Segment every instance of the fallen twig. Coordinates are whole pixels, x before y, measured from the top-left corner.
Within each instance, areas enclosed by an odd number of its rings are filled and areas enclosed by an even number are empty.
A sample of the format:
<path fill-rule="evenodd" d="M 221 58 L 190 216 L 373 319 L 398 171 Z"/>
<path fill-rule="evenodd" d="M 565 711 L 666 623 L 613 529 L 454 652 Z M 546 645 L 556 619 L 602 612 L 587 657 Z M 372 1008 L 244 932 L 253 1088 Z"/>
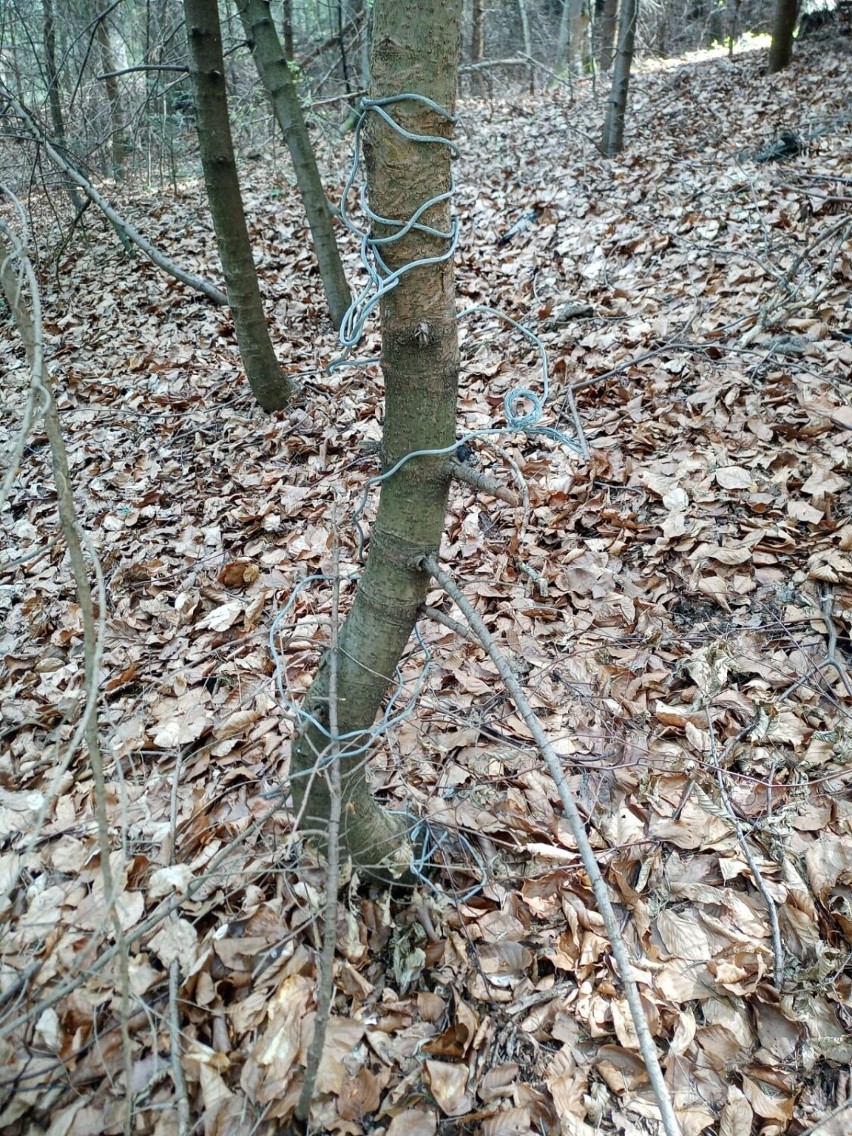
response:
<path fill-rule="evenodd" d="M 339 566 L 339 543 L 335 529 L 331 623 L 329 658 L 328 716 L 330 739 L 323 761 L 323 772 L 329 784 L 329 814 L 326 844 L 326 893 L 322 949 L 319 968 L 319 985 L 313 1035 L 308 1051 L 305 1076 L 296 1109 L 296 1117 L 303 1122 L 308 1122 L 334 994 L 334 963 L 336 944 L 339 874 L 339 833 L 342 802 L 341 778 L 339 760 L 337 700 L 337 669 L 340 585 Z"/>
<path fill-rule="evenodd" d="M 852 683 L 849 678 L 845 664 L 837 657 L 837 646 L 838 634 L 832 617 L 833 597 L 830 588 L 826 587 L 821 598 L 820 610 L 828 631 L 829 640 L 825 658 L 815 665 L 815 669 L 817 673 L 830 666 L 837 672 L 849 697 L 852 698 Z M 810 679 L 810 674 L 799 678 L 786 689 L 780 696 L 781 700 L 785 700 L 799 687 L 808 683 Z"/>
<path fill-rule="evenodd" d="M 726 814 L 725 820 L 733 830 L 753 877 L 754 882 L 765 902 L 770 923 L 775 983 L 777 989 L 781 990 L 784 974 L 784 957 L 776 903 L 772 897 L 749 846 L 748 841 L 732 804 L 725 785 L 724 773 L 718 758 L 712 717 L 709 708 L 705 711 L 707 716 L 711 761 L 714 769 L 721 802 Z"/>
<path fill-rule="evenodd" d="M 603 876 L 592 849 L 581 817 L 566 780 L 559 757 L 553 748 L 511 668 L 482 620 L 448 573 L 441 568 L 433 556 L 427 556 L 421 562 L 421 566 L 432 575 L 454 600 L 494 664 L 509 694 L 537 744 L 557 788 L 569 828 L 577 844 L 581 859 L 589 878 L 606 931 L 609 937 L 637 1036 L 639 1048 L 661 1116 L 665 1136 L 681 1136 L 681 1131 L 669 1096 L 655 1046 L 642 1005 L 638 986 L 633 976 L 626 945 Z"/>

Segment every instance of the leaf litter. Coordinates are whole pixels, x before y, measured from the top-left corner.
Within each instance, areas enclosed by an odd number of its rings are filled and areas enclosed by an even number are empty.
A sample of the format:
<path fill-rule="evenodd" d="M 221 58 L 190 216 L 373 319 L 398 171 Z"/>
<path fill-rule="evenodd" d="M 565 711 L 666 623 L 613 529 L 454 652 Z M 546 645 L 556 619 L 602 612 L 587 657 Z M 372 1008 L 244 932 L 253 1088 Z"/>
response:
<path fill-rule="evenodd" d="M 629 147 L 609 163 L 580 137 L 603 112 L 584 88 L 459 108 L 459 297 L 499 308 L 543 338 L 552 364 L 551 423 L 569 429 L 571 383 L 592 449 L 588 464 L 544 440 L 515 435 L 477 451 L 479 466 L 511 485 L 518 470 L 529 498 L 526 511 L 454 486 L 442 554 L 511 660 L 564 765 L 623 921 L 640 989 L 685 1136 L 800 1135 L 847 1100 L 852 1049 L 852 861 L 850 631 L 852 620 L 850 249 L 846 59 L 823 49 L 802 52 L 787 73 L 766 80 L 755 57 L 674 62 L 634 76 Z M 29 840 L 80 708 L 82 622 L 61 540 L 44 433 L 34 430 L 4 517 L 0 796 L 2 906 L 0 1123 L 7 1132 L 120 1133 L 131 1104 L 135 1132 L 177 1133 L 181 1093 L 207 1135 L 270 1130 L 292 1118 L 313 1027 L 325 870 L 298 841 L 284 801 L 290 728 L 275 691 L 266 629 L 296 583 L 332 564 L 332 511 L 341 516 L 341 569 L 357 571 L 358 537 L 348 521 L 378 463 L 382 389 L 378 368 L 322 370 L 337 352 L 296 202 L 273 165 L 253 162 L 244 191 L 279 358 L 304 384 L 300 402 L 270 419 L 246 395 L 230 319 L 135 259 L 130 265 L 91 216 L 88 241 L 42 279 L 47 353 L 69 449 L 78 510 L 108 577 L 101 713 L 117 911 L 128 944 L 133 1084 L 126 1084 L 115 929 L 106 917 L 90 772 L 82 756 L 71 765 L 34 843 Z M 387 737 L 369 772 L 381 798 L 425 816 L 451 834 L 436 862 L 435 887 L 395 898 L 345 880 L 339 905 L 335 996 L 313 1113 L 315 1129 L 341 1134 L 653 1133 L 657 1115 L 599 915 L 553 785 L 484 651 L 439 623 L 422 622 L 434 663 L 416 712 Z M 499 424 L 505 390 L 534 380 L 536 361 L 523 338 L 480 317 L 462 324 L 461 430 Z M 128 195 L 140 226 L 197 270 L 217 278 L 201 187 Z M 302 592 L 286 649 L 292 696 L 307 690 L 329 630 L 330 588 Z M 4 328 L 4 443 L 13 437 L 27 383 L 15 334 Z M 785 165 L 755 165 L 749 155 L 786 123 L 807 120 L 805 151 Z M 783 944 L 784 980 L 774 973 L 772 910 Z M 517 219 L 535 209 L 535 220 L 500 243 Z M 326 153 L 330 185 L 343 173 Z"/>

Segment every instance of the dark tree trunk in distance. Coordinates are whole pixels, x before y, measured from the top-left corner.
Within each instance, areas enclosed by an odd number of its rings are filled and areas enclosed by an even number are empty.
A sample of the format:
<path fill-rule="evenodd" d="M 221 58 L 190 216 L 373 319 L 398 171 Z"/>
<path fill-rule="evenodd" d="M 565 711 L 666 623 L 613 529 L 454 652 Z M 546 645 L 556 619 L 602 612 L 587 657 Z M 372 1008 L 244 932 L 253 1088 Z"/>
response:
<path fill-rule="evenodd" d="M 102 69 L 105 75 L 104 80 L 110 112 L 110 150 L 112 175 L 118 183 L 124 179 L 124 165 L 127 153 L 124 134 L 121 100 L 117 76 L 112 73 L 116 70 L 108 26 L 106 18 L 98 18 L 97 35 L 100 48 Z"/>
<path fill-rule="evenodd" d="M 485 21 L 486 15 L 485 0 L 472 0 L 470 52 L 470 63 L 479 63 L 484 59 L 485 36 Z M 481 72 L 474 70 L 471 74 L 471 87 L 472 91 L 479 93 L 485 88 L 485 80 Z"/>
<path fill-rule="evenodd" d="M 602 72 L 608 72 L 612 66 L 618 11 L 618 0 L 605 0 L 600 30 L 599 51 L 599 64 Z"/>
<path fill-rule="evenodd" d="M 283 5 L 283 52 L 285 60 L 292 61 L 294 57 L 293 22 L 293 9 L 292 0 L 284 0 Z"/>
<path fill-rule="evenodd" d="M 779 72 L 788 66 L 792 58 L 793 44 L 793 38 L 797 16 L 797 0 L 776 0 L 768 67 L 768 73 L 773 74 Z"/>
<path fill-rule="evenodd" d="M 221 33 L 216 0 L 183 0 L 200 149 L 204 177 L 240 353 L 251 389 L 263 409 L 271 412 L 285 407 L 293 392 L 292 385 L 282 373 L 276 359 L 263 309 L 242 202 L 228 115 Z"/>
<path fill-rule="evenodd" d="M 351 299 L 336 240 L 329 210 L 295 85 L 271 16 L 269 0 L 238 0 L 238 7 L 247 39 L 250 44 L 261 81 L 269 96 L 290 153 L 298 187 L 312 236 L 325 295 L 334 326 L 339 328 Z"/>
<path fill-rule="evenodd" d="M 64 119 L 62 108 L 59 75 L 56 62 L 55 19 L 53 0 L 43 0 L 44 38 L 46 73 L 48 84 L 48 100 L 55 143 L 69 161 Z M 65 186 L 72 204 L 78 213 L 82 210 L 83 202 L 73 182 L 65 177 Z"/>
<path fill-rule="evenodd" d="M 337 668 L 337 719 L 340 734 L 372 728 L 390 680 L 408 642 L 431 581 L 419 564 L 423 556 L 438 550 L 444 525 L 450 473 L 444 457 L 413 458 L 383 484 L 367 564 L 339 640 Z M 381 303 L 382 359 L 386 396 L 383 448 L 385 470 L 412 451 L 450 446 L 455 438 L 458 352 L 453 263 L 446 261 L 412 269 Z M 371 96 L 376 99 L 405 92 L 422 93 L 450 112 L 454 107 L 461 0 L 377 0 L 374 12 Z M 449 189 L 450 159 L 447 147 L 408 141 L 373 114 L 363 135 L 370 205 L 379 216 L 406 221 L 422 203 Z M 342 763 L 343 809 L 341 824 L 342 852 L 363 872 L 382 878 L 397 876 L 409 866 L 405 819 L 380 809 L 371 796 L 360 757 Z M 314 830 L 328 823 L 329 793 L 322 771 L 313 780 L 306 803 L 307 776 L 318 756 L 328 752 L 328 740 L 312 726 L 295 738 L 291 755 L 292 793 L 297 810 L 304 804 L 305 827 Z M 391 268 L 446 252 L 446 241 L 415 230 L 384 248 L 383 255 Z M 430 109 L 410 101 L 390 107 L 394 118 L 412 133 L 449 136 L 450 123 Z M 328 726 L 328 664 L 324 661 L 305 701 L 305 709 Z M 428 210 L 420 220 L 442 232 L 450 228 L 450 204 L 444 202 Z"/>
<path fill-rule="evenodd" d="M 630 72 L 632 61 L 638 10 L 638 0 L 621 0 L 618 48 L 607 112 L 602 134 L 601 149 L 605 156 L 612 157 L 623 149 L 624 128 Z"/>

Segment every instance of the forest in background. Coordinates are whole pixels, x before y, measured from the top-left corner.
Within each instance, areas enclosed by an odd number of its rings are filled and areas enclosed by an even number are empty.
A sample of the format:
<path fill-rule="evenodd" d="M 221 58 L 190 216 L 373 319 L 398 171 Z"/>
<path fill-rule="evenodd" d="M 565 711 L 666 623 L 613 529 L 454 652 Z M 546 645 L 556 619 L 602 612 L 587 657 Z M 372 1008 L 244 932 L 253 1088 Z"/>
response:
<path fill-rule="evenodd" d="M 849 1128 L 852 894 L 849 794 L 852 588 L 849 40 L 831 29 L 799 41 L 790 67 L 768 78 L 765 41 L 658 59 L 648 32 L 632 69 L 624 152 L 605 159 L 597 147 L 609 95 L 604 71 L 552 67 L 559 6 L 529 5 L 533 58 L 502 68 L 464 71 L 456 125 L 457 307 L 488 306 L 521 326 L 481 311 L 460 323 L 459 434 L 505 426 L 504 396 L 515 387 L 541 393 L 540 356 L 522 327 L 547 349 L 550 388 L 541 423 L 571 439 L 585 435 L 587 460 L 555 438 L 514 432 L 473 442 L 463 460 L 492 490 L 453 482 L 440 558 L 502 649 L 561 762 L 617 909 L 679 1124 L 685 1136 L 839 1136 Z M 345 614 L 375 513 L 384 417 L 378 317 L 356 350 L 373 363 L 330 367 L 341 355 L 287 154 L 245 54 L 228 51 L 230 109 L 245 211 L 275 357 L 299 391 L 285 410 L 264 414 L 247 387 L 230 311 L 159 271 L 95 208 L 82 205 L 6 108 L 0 165 L 23 206 L 43 313 L 44 351 L 66 447 L 75 508 L 104 571 L 97 703 L 104 785 L 75 739 L 85 693 L 82 615 L 57 508 L 47 431 L 34 421 L 6 485 L 0 565 L 0 835 L 0 1122 L 8 1132 L 284 1132 L 293 1128 L 314 1028 L 328 918 L 327 860 L 304 840 L 286 797 L 293 724 L 284 707 L 306 695 L 336 625 L 336 589 L 308 577 L 336 577 Z M 439 586 L 401 669 L 401 691 L 418 699 L 370 753 L 370 788 L 382 803 L 428 824 L 437 848 L 423 878 L 388 891 L 341 864 L 334 931 L 333 998 L 310 1113 L 314 1132 L 625 1135 L 663 1131 L 609 943 L 554 781 L 496 667 Z M 83 84 L 65 142 L 88 146 L 87 174 L 131 226 L 192 276 L 222 285 L 190 103 L 160 86 L 133 143 L 113 137 L 110 100 Z M 294 22 L 294 51 L 338 39 L 298 79 L 327 196 L 339 204 L 353 157 L 340 88 L 361 89 L 363 54 L 354 27 L 344 72 L 339 28 Z M 14 455 L 32 385 L 18 332 L 2 309 L 2 446 Z M 519 58 L 519 18 L 506 7 L 486 26 L 495 55 Z M 356 293 L 364 276 L 356 240 L 336 228 L 345 275 Z M 185 43 L 174 25 L 162 66 L 185 66 Z M 669 13 L 668 35 L 720 37 Z M 240 33 L 222 6 L 226 49 Z M 110 884 L 103 873 L 103 821 L 110 846 Z"/>

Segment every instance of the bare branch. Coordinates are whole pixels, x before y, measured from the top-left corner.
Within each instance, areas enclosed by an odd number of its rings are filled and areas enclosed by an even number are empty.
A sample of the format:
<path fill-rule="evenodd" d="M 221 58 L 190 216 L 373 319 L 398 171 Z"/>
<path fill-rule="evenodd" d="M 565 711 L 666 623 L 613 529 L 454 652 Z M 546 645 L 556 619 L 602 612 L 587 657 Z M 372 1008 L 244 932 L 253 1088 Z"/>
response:
<path fill-rule="evenodd" d="M 607 886 L 590 844 L 583 822 L 565 777 L 559 756 L 553 748 L 511 668 L 480 617 L 448 573 L 441 568 L 434 557 L 428 556 L 421 561 L 422 568 L 430 573 L 454 600 L 494 664 L 508 692 L 538 746 L 558 791 L 568 826 L 577 844 L 581 859 L 590 881 L 605 928 L 611 944 L 637 1036 L 639 1047 L 660 1112 L 666 1136 L 682 1136 L 666 1086 L 654 1042 L 643 1008 L 625 943 Z"/>
<path fill-rule="evenodd" d="M 70 162 L 65 159 L 46 137 L 36 121 L 4 83 L 0 82 L 0 87 L 35 142 L 43 147 L 48 156 L 92 201 L 105 215 L 120 233 L 124 234 L 130 243 L 134 244 L 160 269 L 195 290 L 200 292 L 213 302 L 223 306 L 228 304 L 228 297 L 208 281 L 182 270 L 161 253 L 133 226 L 118 214 L 95 188 Z"/>

